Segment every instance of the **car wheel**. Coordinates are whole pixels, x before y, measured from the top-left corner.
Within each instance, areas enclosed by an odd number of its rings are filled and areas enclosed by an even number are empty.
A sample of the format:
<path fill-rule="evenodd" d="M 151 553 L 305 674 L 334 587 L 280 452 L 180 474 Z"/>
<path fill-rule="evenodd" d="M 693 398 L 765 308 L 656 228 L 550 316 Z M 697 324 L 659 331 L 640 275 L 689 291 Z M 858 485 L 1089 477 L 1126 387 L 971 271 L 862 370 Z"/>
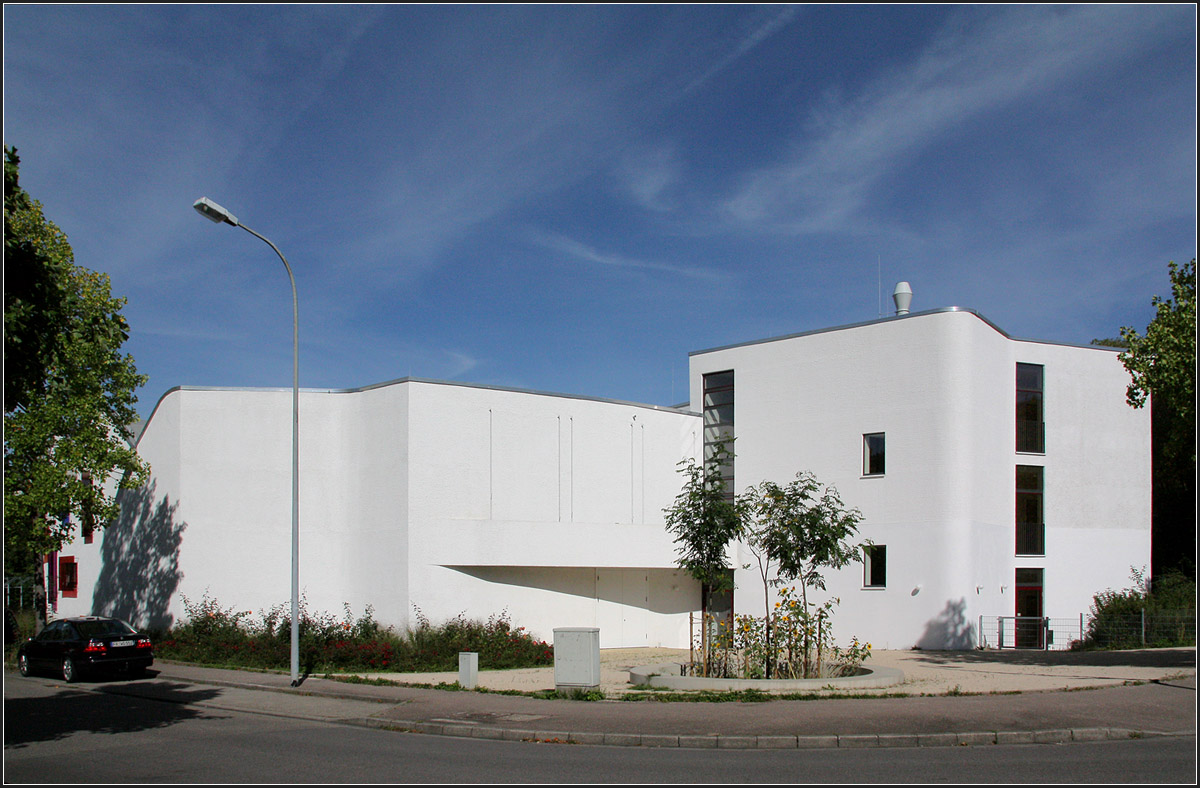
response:
<path fill-rule="evenodd" d="M 27 654 L 21 654 L 18 658 L 18 668 L 21 675 L 27 677 L 30 675 L 30 668 Z"/>
<path fill-rule="evenodd" d="M 78 677 L 78 670 L 72 658 L 67 657 L 63 659 L 62 668 L 62 673 L 64 681 L 68 683 L 73 683 Z"/>

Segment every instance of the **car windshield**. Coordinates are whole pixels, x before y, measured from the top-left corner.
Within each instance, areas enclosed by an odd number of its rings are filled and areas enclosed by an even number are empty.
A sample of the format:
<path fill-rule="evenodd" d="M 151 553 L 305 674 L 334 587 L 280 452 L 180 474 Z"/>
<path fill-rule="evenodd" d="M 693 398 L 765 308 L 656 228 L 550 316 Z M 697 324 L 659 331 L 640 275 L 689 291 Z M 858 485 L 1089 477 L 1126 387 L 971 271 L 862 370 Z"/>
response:
<path fill-rule="evenodd" d="M 125 623 L 118 620 L 99 620 L 95 621 L 87 621 L 75 622 L 75 626 L 82 637 L 98 637 L 135 634 L 135 630 Z"/>

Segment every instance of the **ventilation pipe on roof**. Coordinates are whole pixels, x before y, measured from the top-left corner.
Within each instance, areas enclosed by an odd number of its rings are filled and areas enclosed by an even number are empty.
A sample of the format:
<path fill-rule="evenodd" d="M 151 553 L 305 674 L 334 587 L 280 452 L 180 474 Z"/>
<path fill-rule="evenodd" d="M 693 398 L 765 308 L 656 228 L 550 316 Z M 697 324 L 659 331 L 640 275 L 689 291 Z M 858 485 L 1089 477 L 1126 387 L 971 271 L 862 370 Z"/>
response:
<path fill-rule="evenodd" d="M 892 296 L 895 303 L 897 316 L 908 314 L 912 296 L 912 291 L 908 282 L 899 282 L 896 286 Z"/>

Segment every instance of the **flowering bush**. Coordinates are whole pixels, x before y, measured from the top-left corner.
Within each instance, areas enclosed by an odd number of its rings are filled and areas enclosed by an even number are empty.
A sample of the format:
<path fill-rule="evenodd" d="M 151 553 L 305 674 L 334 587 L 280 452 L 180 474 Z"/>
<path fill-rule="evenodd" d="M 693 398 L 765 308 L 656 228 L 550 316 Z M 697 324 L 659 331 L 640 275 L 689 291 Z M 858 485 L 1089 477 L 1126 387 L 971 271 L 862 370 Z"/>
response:
<path fill-rule="evenodd" d="M 738 614 L 730 622 L 706 615 L 704 622 L 708 637 L 701 636 L 699 646 L 701 662 L 690 667 L 692 674 L 726 678 L 777 678 L 781 679 L 826 678 L 854 675 L 870 655 L 871 645 L 854 638 L 844 650 L 833 642 L 830 618 L 838 600 L 832 598 L 814 611 L 805 606 L 792 589 L 784 587 L 770 619 Z"/>
<path fill-rule="evenodd" d="M 457 670 L 459 651 L 479 652 L 481 668 L 528 667 L 553 664 L 552 646 L 531 637 L 522 627 L 513 628 L 506 613 L 492 616 L 485 622 L 467 620 L 463 613 L 441 626 L 434 626 L 416 609 L 417 626 L 400 635 L 374 620 L 371 606 L 356 618 L 347 603 L 342 616 L 311 612 L 302 598 L 298 614 L 301 663 L 305 671 L 435 672 Z M 283 669 L 290 665 L 291 620 L 290 605 L 277 605 L 252 620 L 253 612 L 224 608 L 206 594 L 198 603 L 183 597 L 187 620 L 155 639 L 157 654 L 163 658 L 207 664 Z"/>

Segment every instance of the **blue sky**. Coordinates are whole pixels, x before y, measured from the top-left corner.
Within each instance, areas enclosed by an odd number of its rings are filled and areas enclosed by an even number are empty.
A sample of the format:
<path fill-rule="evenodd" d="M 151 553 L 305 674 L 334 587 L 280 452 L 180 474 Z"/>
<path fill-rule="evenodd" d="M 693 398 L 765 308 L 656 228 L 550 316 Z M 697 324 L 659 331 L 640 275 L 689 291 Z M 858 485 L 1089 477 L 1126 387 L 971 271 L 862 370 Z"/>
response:
<path fill-rule="evenodd" d="M 1056 6 L 629 6 L 13 5 L 4 6 L 4 141 L 20 151 L 22 184 L 68 235 L 79 264 L 109 273 L 132 329 L 127 347 L 150 380 L 140 397 L 143 416 L 174 385 L 291 386 L 291 301 L 284 269 L 269 247 L 238 228 L 205 222 L 190 206 L 205 195 L 278 244 L 296 272 L 301 309 L 301 386 L 344 389 L 412 376 L 667 404 L 685 401 L 688 351 L 878 318 L 897 280 L 912 283 L 914 311 L 949 306 L 973 308 L 1015 336 L 1083 344 L 1150 321 L 1152 295 L 1169 295 L 1167 260 L 1188 261 L 1196 254 L 1196 13 L 1194 5 Z"/>

